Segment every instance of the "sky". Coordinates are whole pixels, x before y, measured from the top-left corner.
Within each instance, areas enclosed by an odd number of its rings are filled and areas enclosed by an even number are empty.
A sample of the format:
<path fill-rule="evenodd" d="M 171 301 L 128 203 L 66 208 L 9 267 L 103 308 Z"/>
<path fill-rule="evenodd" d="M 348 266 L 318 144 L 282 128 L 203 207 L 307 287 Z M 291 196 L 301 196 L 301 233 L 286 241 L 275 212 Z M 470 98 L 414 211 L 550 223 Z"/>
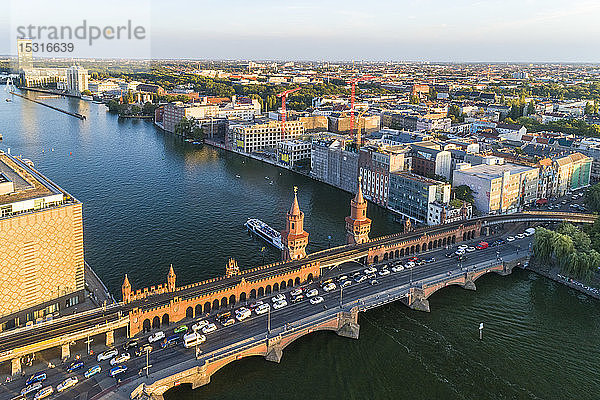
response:
<path fill-rule="evenodd" d="M 16 27 L 27 24 L 76 26 L 84 20 L 101 27 L 123 24 L 130 20 L 143 27 L 147 34 L 143 40 L 96 41 L 92 47 L 84 41 L 76 47 L 73 57 L 112 57 L 264 60 L 343 60 L 485 62 L 600 62 L 600 0 L 401 0 L 393 1 L 371 0 L 307 0 L 303 1 L 245 0 L 210 1 L 204 0 L 105 0 L 101 2 L 84 0 L 12 0 L 5 15 L 0 17 L 0 54 L 15 54 Z"/>

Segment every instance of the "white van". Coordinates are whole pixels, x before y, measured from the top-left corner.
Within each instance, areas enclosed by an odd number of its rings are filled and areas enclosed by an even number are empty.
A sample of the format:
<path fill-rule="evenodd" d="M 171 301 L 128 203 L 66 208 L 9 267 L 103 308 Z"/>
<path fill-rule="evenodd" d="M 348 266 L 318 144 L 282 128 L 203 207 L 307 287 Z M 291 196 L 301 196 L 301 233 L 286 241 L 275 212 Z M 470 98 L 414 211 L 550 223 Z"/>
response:
<path fill-rule="evenodd" d="M 183 336 L 184 347 L 186 348 L 190 348 L 203 343 L 206 341 L 206 337 L 203 335 L 199 334 L 195 332 L 192 332 L 187 334 Z"/>
<path fill-rule="evenodd" d="M 534 235 L 536 230 L 534 229 L 536 228 L 527 228 L 524 232 L 524 233 L 526 236 L 530 236 Z"/>

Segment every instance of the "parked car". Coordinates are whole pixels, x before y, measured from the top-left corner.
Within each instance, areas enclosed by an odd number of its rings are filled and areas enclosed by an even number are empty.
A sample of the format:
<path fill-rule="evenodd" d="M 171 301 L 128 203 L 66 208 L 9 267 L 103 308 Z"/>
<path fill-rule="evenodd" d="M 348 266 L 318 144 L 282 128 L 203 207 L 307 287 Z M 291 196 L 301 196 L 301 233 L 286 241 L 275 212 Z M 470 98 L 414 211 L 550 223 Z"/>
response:
<path fill-rule="evenodd" d="M 364 272 L 366 275 L 373 274 L 377 272 L 377 268 L 373 267 L 372 267 L 365 269 Z"/>
<path fill-rule="evenodd" d="M 372 279 L 370 282 L 371 285 L 375 285 L 379 283 L 376 279 Z"/>
<path fill-rule="evenodd" d="M 515 237 L 511 236 L 507 237 L 506 240 L 507 242 L 511 242 L 515 240 Z"/>
<path fill-rule="evenodd" d="M 253 311 L 260 306 L 263 305 L 263 301 L 261 299 L 250 304 L 248 307 L 251 311 Z"/>
<path fill-rule="evenodd" d="M 251 316 L 251 310 L 245 307 L 241 307 L 240 309 L 236 310 L 235 315 L 236 313 L 236 319 L 241 322 Z"/>
<path fill-rule="evenodd" d="M 490 246 L 489 245 L 487 242 L 483 241 L 476 246 L 475 247 L 480 250 L 486 249 Z"/>
<path fill-rule="evenodd" d="M 225 327 L 230 326 L 234 324 L 235 324 L 235 319 L 230 317 L 222 322 L 222 325 Z"/>

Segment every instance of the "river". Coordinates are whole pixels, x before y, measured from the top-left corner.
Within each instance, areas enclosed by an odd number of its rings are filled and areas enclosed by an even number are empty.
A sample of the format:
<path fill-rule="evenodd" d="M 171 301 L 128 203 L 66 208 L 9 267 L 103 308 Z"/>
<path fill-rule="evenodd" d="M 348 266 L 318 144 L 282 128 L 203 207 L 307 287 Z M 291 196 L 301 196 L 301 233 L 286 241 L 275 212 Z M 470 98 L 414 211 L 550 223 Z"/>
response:
<path fill-rule="evenodd" d="M 305 228 L 310 234 L 310 252 L 344 243 L 344 218 L 349 211 L 350 194 L 281 169 L 206 146 L 191 145 L 158 130 L 149 121 L 124 120 L 107 113 L 105 106 L 72 99 L 42 99 L 47 103 L 88 116 L 84 121 L 14 96 L 12 103 L 3 100 L 8 96 L 0 85 L 0 132 L 5 137 L 0 147 L 30 159 L 40 171 L 84 203 L 85 258 L 118 299 L 124 274 L 128 273 L 134 289 L 164 282 L 169 265 L 173 263 L 179 285 L 223 274 L 228 257 L 235 257 L 242 269 L 262 263 L 261 243 L 248 237 L 242 225 L 248 217 L 259 217 L 277 229 L 283 228 L 285 214 L 291 203 L 293 186 L 299 186 L 299 205 L 305 213 Z M 360 315 L 360 340 L 350 340 L 325 332 L 309 335 L 285 349 L 281 364 L 272 364 L 260 358 L 250 358 L 229 365 L 212 377 L 212 383 L 193 392 L 183 387 L 168 394 L 168 399 L 237 399 L 241 397 L 269 399 L 512 399 L 598 399 L 600 377 L 597 365 L 600 358 L 600 314 L 598 301 L 527 271 L 516 270 L 510 277 L 487 275 L 477 281 L 477 292 L 451 287 L 436 293 L 430 300 L 432 313 L 414 312 L 397 303 Z M 398 232 L 399 226 L 388 213 L 376 207 L 369 207 L 374 236 Z M 279 252 L 269 247 L 264 255 L 265 263 L 278 260 Z M 478 323 L 485 322 L 483 341 L 478 338 Z"/>

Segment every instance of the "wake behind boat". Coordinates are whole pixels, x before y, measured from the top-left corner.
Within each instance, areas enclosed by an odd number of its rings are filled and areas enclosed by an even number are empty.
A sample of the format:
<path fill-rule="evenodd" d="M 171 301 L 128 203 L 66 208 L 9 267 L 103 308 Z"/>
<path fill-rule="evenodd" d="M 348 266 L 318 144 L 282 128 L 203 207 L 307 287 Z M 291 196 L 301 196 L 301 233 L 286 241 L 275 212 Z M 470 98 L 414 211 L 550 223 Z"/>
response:
<path fill-rule="evenodd" d="M 255 234 L 260 237 L 268 243 L 274 246 L 282 251 L 283 247 L 281 240 L 281 234 L 277 231 L 262 221 L 258 219 L 248 219 L 245 225 L 247 229 Z"/>

